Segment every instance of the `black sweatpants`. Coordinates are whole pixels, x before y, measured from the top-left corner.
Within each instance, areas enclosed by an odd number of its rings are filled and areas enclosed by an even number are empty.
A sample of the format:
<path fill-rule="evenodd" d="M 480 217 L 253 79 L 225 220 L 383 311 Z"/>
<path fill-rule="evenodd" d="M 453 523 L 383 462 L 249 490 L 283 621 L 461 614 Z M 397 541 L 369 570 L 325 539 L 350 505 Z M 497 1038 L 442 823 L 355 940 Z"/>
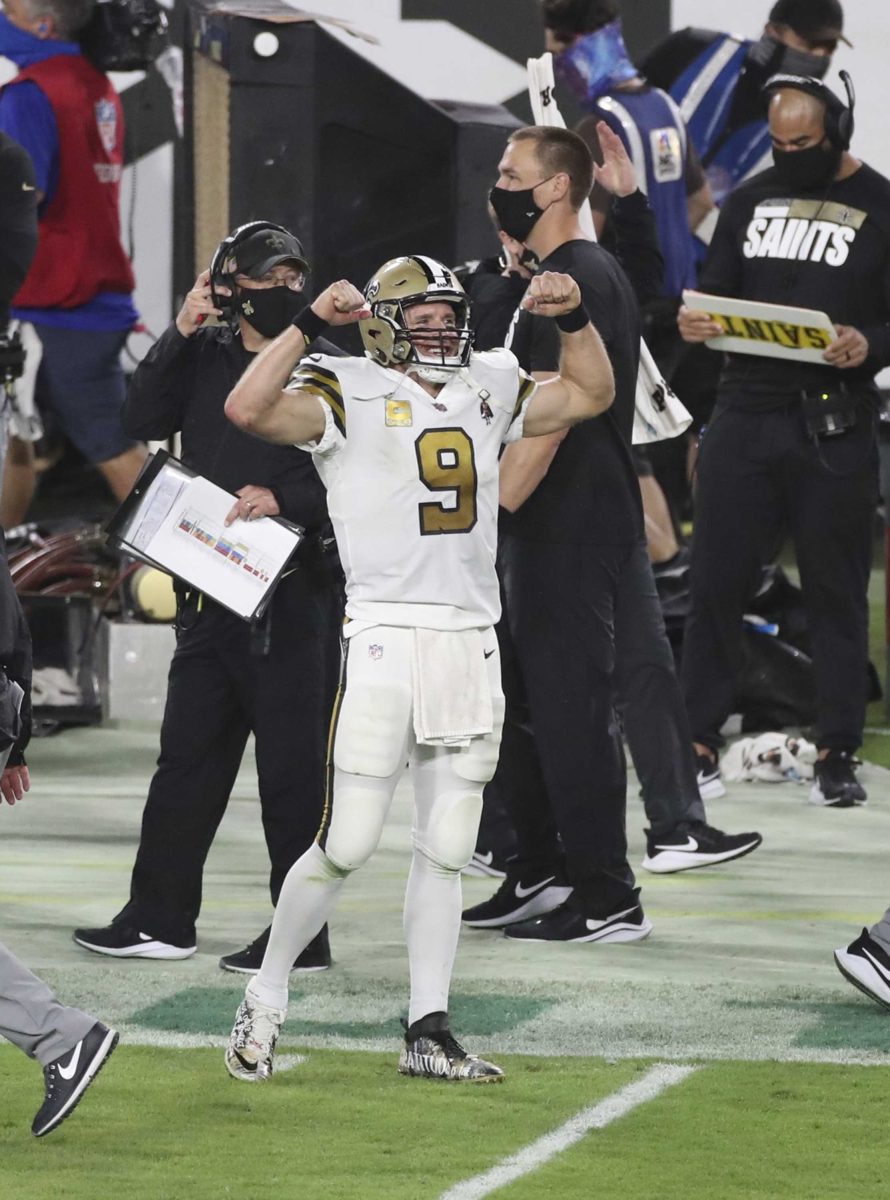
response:
<path fill-rule="evenodd" d="M 261 658 L 254 654 L 249 624 L 206 598 L 194 624 L 179 632 L 170 670 L 157 771 L 152 779 L 143 816 L 141 838 L 132 877 L 130 901 L 120 915 L 157 939 L 183 945 L 195 944 L 195 923 L 201 907 L 203 867 L 237 775 L 249 733 L 254 732 L 262 823 L 271 862 L 270 888 L 273 905 L 290 866 L 312 844 L 321 822 L 324 793 L 324 753 L 328 721 L 336 685 L 340 607 L 339 589 L 300 570 L 281 583 L 272 603 L 270 652 Z"/>
<path fill-rule="evenodd" d="M 505 611 L 499 627 L 506 715 L 496 783 L 508 806 L 518 836 L 518 863 L 524 879 L 562 872 L 562 865 L 574 890 L 572 902 L 589 917 L 604 917 L 635 903 L 633 873 L 626 859 L 626 766 L 614 704 L 614 616 L 619 577 L 634 547 L 601 547 L 529 542 L 503 535 L 499 547 Z"/>
<path fill-rule="evenodd" d="M 733 408 L 733 397 L 722 396 L 703 441 L 699 459 L 691 572 L 691 608 L 686 627 L 681 674 L 693 738 L 716 751 L 723 743 L 718 730 L 733 709 L 736 679 L 744 660 L 742 615 L 782 528 L 788 528 L 794 545 L 808 619 L 816 681 L 816 740 L 819 747 L 852 750 L 861 745 L 867 692 L 868 616 L 867 598 L 878 475 L 875 417 L 864 402 L 855 427 L 838 436 L 820 439 L 815 446 L 806 435 L 798 402 L 766 413 Z"/>

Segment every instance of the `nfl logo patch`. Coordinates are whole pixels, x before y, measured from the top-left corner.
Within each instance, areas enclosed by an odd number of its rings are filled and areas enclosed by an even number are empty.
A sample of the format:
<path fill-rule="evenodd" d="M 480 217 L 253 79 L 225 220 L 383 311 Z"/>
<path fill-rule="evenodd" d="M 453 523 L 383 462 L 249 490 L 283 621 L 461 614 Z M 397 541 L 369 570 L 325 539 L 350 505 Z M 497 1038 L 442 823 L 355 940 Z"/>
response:
<path fill-rule="evenodd" d="M 117 115 L 114 103 L 108 100 L 100 100 L 95 105 L 96 122 L 103 147 L 108 154 L 112 153 L 115 149 L 117 133 Z"/>
<path fill-rule="evenodd" d="M 377 643 L 369 645 L 369 657 L 374 660 L 380 660 L 383 655 L 383 646 Z"/>

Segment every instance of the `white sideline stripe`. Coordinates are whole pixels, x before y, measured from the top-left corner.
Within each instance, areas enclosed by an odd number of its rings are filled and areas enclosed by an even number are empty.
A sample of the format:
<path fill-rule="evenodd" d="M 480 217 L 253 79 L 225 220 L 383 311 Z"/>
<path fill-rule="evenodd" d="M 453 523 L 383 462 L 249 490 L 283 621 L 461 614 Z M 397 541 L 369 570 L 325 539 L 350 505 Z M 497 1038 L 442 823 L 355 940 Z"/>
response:
<path fill-rule="evenodd" d="M 683 1081 L 699 1068 L 693 1066 L 657 1064 L 640 1079 L 628 1085 L 594 1105 L 578 1113 L 558 1128 L 538 1139 L 484 1173 L 459 1182 L 442 1194 L 439 1200 L 478 1200 L 522 1177 L 531 1173 L 580 1140 L 593 1129 L 601 1129 L 643 1104 L 655 1098 L 665 1090 Z"/>

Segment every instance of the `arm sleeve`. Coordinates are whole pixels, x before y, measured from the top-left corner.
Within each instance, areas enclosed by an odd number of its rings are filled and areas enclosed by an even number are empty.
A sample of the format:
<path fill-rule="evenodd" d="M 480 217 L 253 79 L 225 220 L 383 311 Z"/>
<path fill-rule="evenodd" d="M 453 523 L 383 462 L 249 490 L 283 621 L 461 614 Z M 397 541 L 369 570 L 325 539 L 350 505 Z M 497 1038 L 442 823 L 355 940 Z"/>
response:
<path fill-rule="evenodd" d="M 647 198 L 642 191 L 638 190 L 627 197 L 613 197 L 611 211 L 615 243 L 614 249 L 615 255 L 628 276 L 640 304 L 645 304 L 661 296 L 664 277 L 664 263 L 659 244 L 654 214 Z"/>
<path fill-rule="evenodd" d="M 38 190 L 47 197 L 53 184 L 54 164 L 58 164 L 59 152 L 58 131 L 54 114 L 48 99 L 37 85 L 28 81 L 5 89 L 0 97 L 0 129 L 25 148 L 32 161 Z"/>
<path fill-rule="evenodd" d="M 295 448 L 295 460 L 293 468 L 281 473 L 269 486 L 277 502 L 282 516 L 308 529 L 318 529 L 327 520 L 326 491 L 309 456 Z"/>
<path fill-rule="evenodd" d="M 147 440 L 163 440 L 181 429 L 186 404 L 194 389 L 195 358 L 194 348 L 201 333 L 197 333 L 188 338 L 184 337 L 173 323 L 150 349 L 132 376 L 122 411 L 122 421 L 125 432 L 134 439 Z"/>
<path fill-rule="evenodd" d="M 739 294 L 742 281 L 742 261 L 736 239 L 736 206 L 731 195 L 721 210 L 699 282 L 699 288 L 702 292 L 720 295 L 734 296 Z"/>
<path fill-rule="evenodd" d="M 886 321 L 863 326 L 860 332 L 868 339 L 869 347 L 867 364 L 870 369 L 876 371 L 890 365 L 890 322 Z M 885 313 L 890 315 L 890 254 L 888 254 L 884 264 L 882 294 L 882 306 Z"/>

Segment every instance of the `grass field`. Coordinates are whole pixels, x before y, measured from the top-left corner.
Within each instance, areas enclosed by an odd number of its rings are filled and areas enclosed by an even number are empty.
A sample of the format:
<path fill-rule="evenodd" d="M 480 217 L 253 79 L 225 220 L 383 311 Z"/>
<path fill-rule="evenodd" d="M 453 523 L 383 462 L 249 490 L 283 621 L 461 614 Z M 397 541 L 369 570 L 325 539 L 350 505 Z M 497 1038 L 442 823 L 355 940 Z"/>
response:
<path fill-rule="evenodd" d="M 400 913 L 410 818 L 408 796 L 398 796 L 377 857 L 349 883 L 332 926 L 333 970 L 294 979 L 278 1074 L 266 1085 L 243 1085 L 226 1076 L 221 1053 L 245 979 L 218 971 L 217 958 L 253 937 L 270 919 L 252 761 L 245 765 L 207 865 L 198 953 L 183 963 L 114 961 L 87 954 L 69 940 L 73 926 L 105 923 L 125 900 L 145 792 L 158 746 L 155 726 L 109 727 L 70 731 L 32 747 L 35 789 L 24 804 L 0 813 L 0 895 L 4 940 L 71 1002 L 121 1029 L 121 1045 L 77 1112 L 47 1139 L 33 1140 L 27 1130 L 43 1095 L 40 1070 L 11 1046 L 0 1045 L 0 1200 L 208 1200 L 231 1196 L 252 1200 L 473 1200 L 486 1196 L 566 1200 L 773 1200 L 885 1200 L 890 1193 L 890 1154 L 884 1136 L 890 1061 L 890 1015 L 852 989 L 836 972 L 830 955 L 889 903 L 890 775 L 877 764 L 865 769 L 869 805 L 840 812 L 807 806 L 805 787 L 736 785 L 708 810 L 712 822 L 730 830 L 760 829 L 765 843 L 755 855 L 718 869 L 660 878 L 637 872 L 654 932 L 646 942 L 627 946 L 526 946 L 485 931 L 466 930 L 461 939 L 451 1009 L 455 1030 L 470 1049 L 489 1053 L 508 1072 L 504 1083 L 479 1087 L 403 1079 L 395 1072 L 407 976 Z M 882 703 L 872 706 L 865 757 L 890 767 L 890 729 Z M 875 582 L 873 659 L 884 677 L 883 578 Z M 644 846 L 642 807 L 629 800 L 631 860 L 638 863 Z M 464 896 L 472 904 L 494 889 L 491 881 L 467 879 Z"/>

